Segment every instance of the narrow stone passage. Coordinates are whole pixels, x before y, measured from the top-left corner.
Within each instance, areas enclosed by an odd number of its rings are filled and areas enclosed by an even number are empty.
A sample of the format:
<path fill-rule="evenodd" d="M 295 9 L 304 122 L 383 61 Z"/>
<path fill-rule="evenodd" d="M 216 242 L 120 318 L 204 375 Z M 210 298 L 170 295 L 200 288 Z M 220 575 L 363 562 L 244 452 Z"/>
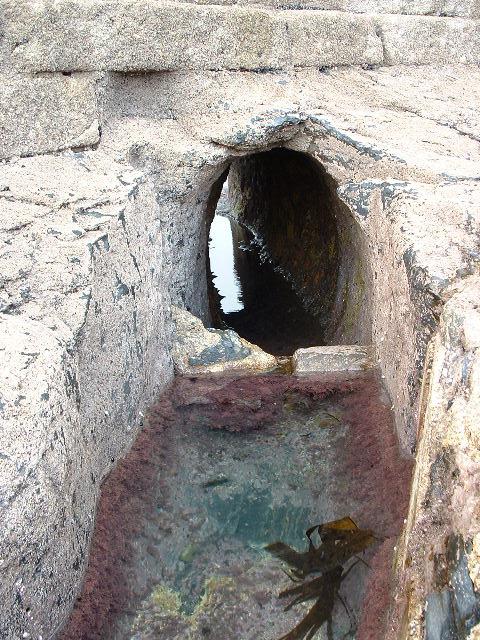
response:
<path fill-rule="evenodd" d="M 218 328 L 232 328 L 249 341 L 276 355 L 291 355 L 297 348 L 328 344 L 369 344 L 371 340 L 371 293 L 373 278 L 369 265 L 369 249 L 362 230 L 349 209 L 337 194 L 337 185 L 321 164 L 307 154 L 282 148 L 275 148 L 268 151 L 245 156 L 231 162 L 214 217 L 206 220 L 210 225 L 209 261 L 206 270 L 211 275 L 210 294 L 211 318 Z"/>

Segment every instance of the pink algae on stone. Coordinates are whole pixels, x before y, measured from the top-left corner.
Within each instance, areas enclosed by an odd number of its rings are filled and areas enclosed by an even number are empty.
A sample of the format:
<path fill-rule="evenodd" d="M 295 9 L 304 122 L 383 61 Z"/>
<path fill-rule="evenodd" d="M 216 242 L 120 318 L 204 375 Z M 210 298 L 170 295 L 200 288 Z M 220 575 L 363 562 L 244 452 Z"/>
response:
<path fill-rule="evenodd" d="M 348 513 L 360 527 L 374 530 L 382 541 L 369 557 L 370 566 L 357 640 L 382 640 L 390 603 L 392 550 L 406 514 L 412 463 L 400 457 L 392 417 L 387 404 L 379 400 L 379 384 L 376 373 L 370 371 L 348 376 L 342 375 L 301 378 L 283 375 L 232 377 L 181 378 L 176 380 L 151 410 L 148 424 L 138 436 L 131 450 L 104 482 L 99 502 L 88 567 L 82 593 L 77 602 L 62 640 L 106 640 L 116 621 L 132 601 L 132 587 L 129 581 L 129 564 L 132 558 L 132 540 L 138 533 L 142 517 L 152 506 L 149 502 L 152 485 L 158 481 L 158 461 L 176 453 L 168 450 L 168 438 L 163 437 L 166 428 L 181 429 L 183 423 L 194 421 L 206 429 L 222 429 L 242 433 L 266 428 L 281 417 L 286 397 L 300 399 L 307 411 L 310 404 L 326 401 L 338 403 L 342 410 L 342 421 L 349 425 L 343 458 L 338 461 L 346 480 L 336 493 L 340 505 L 346 491 L 354 491 L 361 507 L 357 513 Z"/>
<path fill-rule="evenodd" d="M 147 507 L 151 486 L 155 482 L 157 473 L 156 457 L 163 455 L 161 433 L 173 419 L 170 399 L 163 398 L 153 410 L 148 424 L 139 434 L 130 451 L 110 474 L 103 484 L 97 510 L 95 528 L 91 545 L 89 561 L 81 594 L 77 600 L 68 625 L 61 636 L 61 640 L 104 640 L 109 637 L 109 632 L 116 619 L 123 613 L 130 599 L 131 589 L 128 579 L 128 566 L 132 556 L 132 540 L 137 532 L 142 515 Z"/>

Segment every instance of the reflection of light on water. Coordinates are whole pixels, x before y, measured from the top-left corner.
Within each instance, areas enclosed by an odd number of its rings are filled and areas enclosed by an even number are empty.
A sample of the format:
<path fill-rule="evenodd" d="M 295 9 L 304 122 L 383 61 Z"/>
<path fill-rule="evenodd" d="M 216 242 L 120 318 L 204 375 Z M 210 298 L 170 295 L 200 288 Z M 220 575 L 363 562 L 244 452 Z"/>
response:
<path fill-rule="evenodd" d="M 243 304 L 241 298 L 241 289 L 234 265 L 232 228 L 230 220 L 226 216 L 215 215 L 210 230 L 209 250 L 210 262 L 214 286 L 222 297 L 221 302 L 221 308 L 224 313 L 228 313 L 243 310 Z"/>

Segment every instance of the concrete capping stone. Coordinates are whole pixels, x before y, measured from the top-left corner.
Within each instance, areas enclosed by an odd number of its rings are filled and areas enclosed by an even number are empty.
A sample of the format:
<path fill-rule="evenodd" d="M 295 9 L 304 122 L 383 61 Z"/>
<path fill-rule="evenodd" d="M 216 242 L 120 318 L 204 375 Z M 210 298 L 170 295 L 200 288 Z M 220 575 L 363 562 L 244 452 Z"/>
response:
<path fill-rule="evenodd" d="M 359 371 L 369 369 L 375 367 L 373 346 L 344 345 L 335 345 L 333 346 L 323 346 L 304 348 L 296 350 L 293 356 L 293 373 L 298 374 L 321 373 L 348 371 Z"/>
<path fill-rule="evenodd" d="M 373 17 L 369 16 L 327 11 L 323 12 L 305 11 L 284 11 L 284 18 L 290 38 L 291 64 L 298 67 L 307 67 L 370 64 L 381 64 L 383 60 L 382 43 L 376 32 L 376 25 Z"/>
<path fill-rule="evenodd" d="M 457 17 L 476 18 L 480 17 L 480 0 L 465 0 L 459 2 L 455 0 L 205 0 L 180 0 L 183 2 L 200 5 L 251 5 L 262 6 L 277 9 L 301 9 L 332 10 L 356 13 L 382 13 L 408 15 L 431 15 Z"/>
<path fill-rule="evenodd" d="M 126 72 L 180 70 L 256 70 L 347 65 L 392 64 L 423 64 L 446 61 L 451 62 L 474 63 L 478 61 L 479 22 L 465 19 L 418 16 L 363 15 L 341 11 L 291 10 L 275 11 L 261 7 L 202 5 L 187 3 L 160 3 L 153 0 L 91 0 L 84 2 L 77 0 L 52 4 L 45 0 L 33 3 L 3 0 L 2 9 L 7 8 L 6 35 L 11 63 L 18 70 L 27 72 L 90 71 L 100 70 Z"/>
<path fill-rule="evenodd" d="M 442 17 L 384 15 L 376 17 L 378 32 L 381 37 L 384 48 L 385 63 L 389 65 L 402 64 L 439 64 L 478 64 L 480 60 L 480 21 L 476 20 L 442 18 Z"/>

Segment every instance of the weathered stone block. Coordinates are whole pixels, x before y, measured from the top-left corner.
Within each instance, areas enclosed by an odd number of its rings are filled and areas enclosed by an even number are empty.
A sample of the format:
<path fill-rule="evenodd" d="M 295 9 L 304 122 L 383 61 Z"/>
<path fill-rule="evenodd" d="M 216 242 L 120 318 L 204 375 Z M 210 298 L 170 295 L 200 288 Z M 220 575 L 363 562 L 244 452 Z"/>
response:
<path fill-rule="evenodd" d="M 291 53 L 291 64 L 301 67 L 332 66 L 352 64 L 380 64 L 383 60 L 382 43 L 375 31 L 375 23 L 372 17 L 362 16 L 338 12 L 298 11 L 287 11 L 284 18 L 290 41 Z"/>
<path fill-rule="evenodd" d="M 83 147 L 96 144 L 99 140 L 99 127 L 95 89 L 95 80 L 91 75 L 78 74 L 68 77 L 59 74 L 39 77 L 21 76 L 4 76 L 0 78 L 0 135 L 2 142 L 0 149 L 0 158 L 30 155 L 74 147 Z"/>
<path fill-rule="evenodd" d="M 187 4 L 165 4 L 152 1 L 124 0 L 117 2 L 99 0 L 86 3 L 77 1 L 53 4 L 40 2 L 33 6 L 23 3 L 18 9 L 14 24 L 10 23 L 9 28 L 17 32 L 16 37 L 11 39 L 21 43 L 17 45 L 12 55 L 13 62 L 25 70 L 44 71 L 95 70 L 100 69 L 124 71 L 187 69 L 256 68 L 283 66 L 285 50 L 282 27 L 273 14 L 262 9 L 230 8 L 210 6 L 200 7 Z"/>
<path fill-rule="evenodd" d="M 475 20 L 454 19 L 425 16 L 391 16 L 384 15 L 376 18 L 380 35 L 384 45 L 385 63 L 390 65 L 411 64 L 431 64 L 435 63 L 446 64 L 478 64 L 480 60 L 480 22 Z"/>
<path fill-rule="evenodd" d="M 293 360 L 294 373 L 313 373 L 343 371 L 356 371 L 371 368 L 375 365 L 373 355 L 373 349 L 369 346 L 363 346 L 351 345 L 346 346 L 336 345 L 334 346 L 322 346 L 299 349 L 294 353 Z"/>
<path fill-rule="evenodd" d="M 257 346 L 250 343 L 231 330 L 221 330 L 205 328 L 201 320 L 185 310 L 172 306 L 172 314 L 176 327 L 172 355 L 177 373 L 185 375 L 197 375 L 203 373 L 223 373 L 231 371 L 267 371 L 272 369 L 276 366 L 277 362 L 275 357 L 263 351 Z"/>
<path fill-rule="evenodd" d="M 341 64 L 374 64 L 383 62 L 382 48 L 372 18 L 341 12 L 286 11 L 277 13 L 256 7 L 201 6 L 190 4 L 160 4 L 152 1 L 124 0 L 116 2 L 98 0 L 87 3 L 77 1 L 52 5 L 42 1 L 35 4 L 21 3 L 12 8 L 11 3 L 5 0 L 10 9 L 6 39 L 10 44 L 12 63 L 25 71 L 45 71 L 100 70 L 133 71 L 187 69 L 246 69 L 285 68 L 289 66 L 331 66 Z"/>
<path fill-rule="evenodd" d="M 480 13 L 480 2 L 476 0 L 465 0 L 461 2 L 456 2 L 452 0 L 302 0 L 298 2 L 291 0 L 277 0 L 276 5 L 290 7 L 293 3 L 302 7 L 331 10 L 339 10 L 358 13 L 377 13 L 425 15 L 437 15 L 457 17 L 478 17 Z"/>
<path fill-rule="evenodd" d="M 480 0 L 464 0 L 460 2 L 453 0 L 184 0 L 193 4 L 238 5 L 260 5 L 280 9 L 302 9 L 335 10 L 357 13 L 377 13 L 450 16 L 455 17 L 480 17 Z"/>

